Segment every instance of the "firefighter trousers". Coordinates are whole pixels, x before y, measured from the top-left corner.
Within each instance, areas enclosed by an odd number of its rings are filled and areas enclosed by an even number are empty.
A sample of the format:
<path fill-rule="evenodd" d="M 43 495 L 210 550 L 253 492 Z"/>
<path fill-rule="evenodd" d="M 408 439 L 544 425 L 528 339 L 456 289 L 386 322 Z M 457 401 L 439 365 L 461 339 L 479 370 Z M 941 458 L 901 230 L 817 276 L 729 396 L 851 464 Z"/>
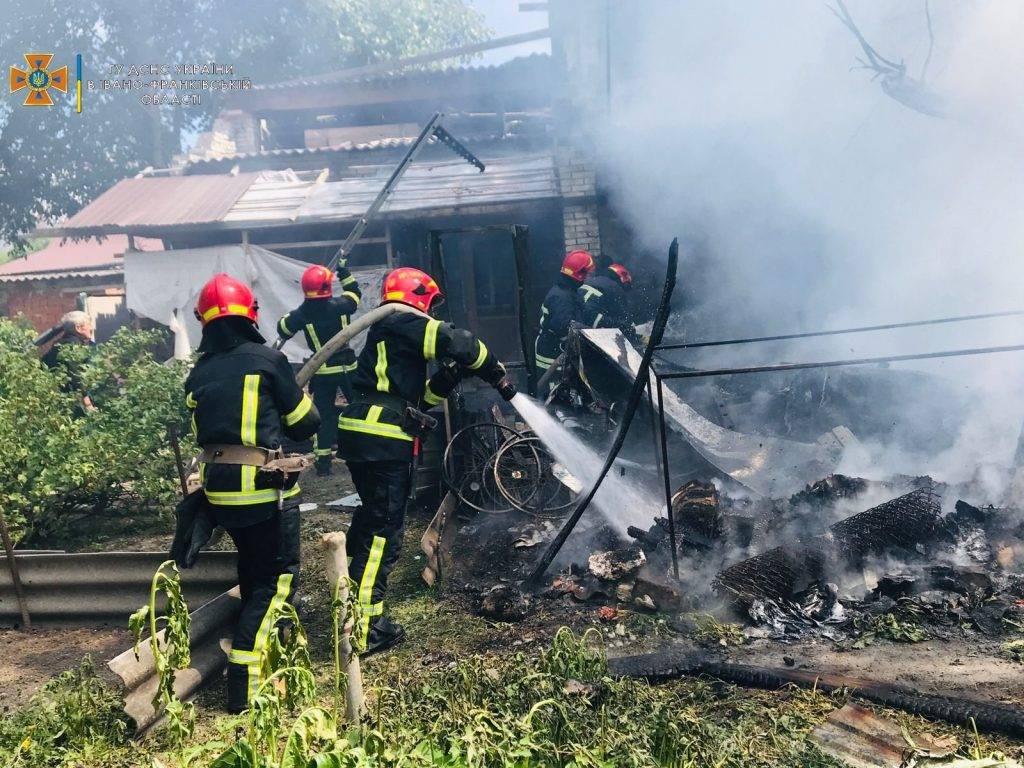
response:
<path fill-rule="evenodd" d="M 228 709 L 233 712 L 244 710 L 259 686 L 261 661 L 272 633 L 277 630 L 275 618 L 284 603 L 292 600 L 297 586 L 300 559 L 299 554 L 300 542 L 298 496 L 286 501 L 287 506 L 268 519 L 243 527 L 226 527 L 238 551 L 237 569 L 241 594 L 241 609 L 234 632 L 228 667 Z"/>
<path fill-rule="evenodd" d="M 388 575 L 394 568 L 400 552 L 404 527 L 406 506 L 410 492 L 412 461 L 382 461 L 364 462 L 346 461 L 362 506 L 356 510 L 347 537 L 348 553 L 351 558 L 350 575 L 357 586 L 362 618 L 356 630 L 361 641 L 365 644 L 373 618 L 383 614 Z"/>
<path fill-rule="evenodd" d="M 354 399 L 349 372 L 327 374 L 315 374 L 310 381 L 310 388 L 312 400 L 322 419 L 315 438 L 314 453 L 318 458 L 331 455 L 333 446 L 338 442 L 338 423 L 339 409 L 336 404 L 337 393 L 340 388 L 348 403 Z"/>

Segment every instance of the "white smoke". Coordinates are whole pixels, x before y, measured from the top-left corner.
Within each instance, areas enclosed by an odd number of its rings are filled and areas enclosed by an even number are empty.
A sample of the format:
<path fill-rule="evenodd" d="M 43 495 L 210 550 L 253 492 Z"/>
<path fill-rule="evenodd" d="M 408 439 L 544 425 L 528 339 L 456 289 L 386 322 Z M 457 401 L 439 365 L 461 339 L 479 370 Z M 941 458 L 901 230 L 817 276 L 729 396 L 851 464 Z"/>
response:
<path fill-rule="evenodd" d="M 868 72 L 850 69 L 862 53 L 856 40 L 821 0 L 767 3 L 647 0 L 615 7 L 610 122 L 596 129 L 598 152 L 613 204 L 626 216 L 644 246 L 660 253 L 674 234 L 685 244 L 680 276 L 689 338 L 809 330 L 1020 308 L 1024 303 L 1024 216 L 1024 78 L 1019 77 L 1024 61 L 1024 5 L 1010 0 L 965 3 L 948 0 L 930 0 L 935 40 L 925 85 L 945 98 L 952 116 L 942 119 L 919 114 L 886 95 Z M 997 452 L 1005 465 L 1021 425 L 1024 354 L 1012 353 L 912 365 L 950 377 L 978 395 L 983 408 L 938 466 L 915 469 L 968 477 Z M 823 359 L 1024 343 L 1024 318 L 1014 318 L 899 332 L 838 337 L 795 345 L 728 348 L 714 352 L 715 363 Z M 888 59 L 905 59 L 908 74 L 918 78 L 929 48 L 924 2 L 849 0 L 847 6 L 866 38 Z M 888 469 L 911 470 L 896 457 L 884 457 Z M 944 403 L 933 403 L 937 418 Z"/>

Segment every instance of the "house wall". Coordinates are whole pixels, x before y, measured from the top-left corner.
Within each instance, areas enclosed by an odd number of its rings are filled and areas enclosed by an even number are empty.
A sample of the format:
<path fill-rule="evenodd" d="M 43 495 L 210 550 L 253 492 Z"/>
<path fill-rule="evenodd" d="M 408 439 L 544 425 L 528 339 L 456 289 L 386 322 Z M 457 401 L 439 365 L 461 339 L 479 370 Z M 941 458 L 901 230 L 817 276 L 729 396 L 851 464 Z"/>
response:
<path fill-rule="evenodd" d="M 0 284 L 0 314 L 9 317 L 23 315 L 37 332 L 43 332 L 57 323 L 64 314 L 77 308 L 76 301 L 79 292 L 86 292 L 89 310 L 97 322 L 97 340 L 106 340 L 120 327 L 128 322 L 128 316 L 123 303 L 123 282 L 120 277 L 113 279 L 108 277 L 99 279 L 83 279 L 35 280 Z"/>

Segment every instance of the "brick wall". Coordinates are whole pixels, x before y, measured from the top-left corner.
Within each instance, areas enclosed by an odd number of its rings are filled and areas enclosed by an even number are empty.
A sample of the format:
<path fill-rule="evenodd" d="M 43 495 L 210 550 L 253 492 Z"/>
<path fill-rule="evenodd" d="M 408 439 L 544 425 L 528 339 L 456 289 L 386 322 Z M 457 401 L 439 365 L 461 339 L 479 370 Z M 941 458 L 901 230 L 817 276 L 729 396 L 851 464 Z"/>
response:
<path fill-rule="evenodd" d="M 5 315 L 12 317 L 22 313 L 39 333 L 48 329 L 58 322 L 63 314 L 76 308 L 76 293 L 64 293 L 60 290 L 31 283 L 13 284 L 4 287 Z"/>
<path fill-rule="evenodd" d="M 587 250 L 597 257 L 601 252 L 601 236 L 598 211 L 595 169 L 586 154 L 579 149 L 563 148 L 556 153 L 556 164 L 563 203 L 563 226 L 566 251 L 581 249 Z"/>

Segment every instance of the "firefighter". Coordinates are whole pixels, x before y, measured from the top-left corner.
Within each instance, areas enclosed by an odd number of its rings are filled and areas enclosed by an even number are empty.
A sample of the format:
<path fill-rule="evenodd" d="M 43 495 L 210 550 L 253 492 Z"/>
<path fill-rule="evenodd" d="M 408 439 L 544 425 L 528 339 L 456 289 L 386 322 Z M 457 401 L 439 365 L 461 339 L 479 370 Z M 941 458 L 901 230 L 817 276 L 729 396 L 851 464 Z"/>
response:
<path fill-rule="evenodd" d="M 581 308 L 581 321 L 585 326 L 593 328 L 615 328 L 620 330 L 633 342 L 637 337 L 630 304 L 630 293 L 632 286 L 632 276 L 623 264 L 609 262 L 607 265 L 597 270 L 579 287 L 578 292 Z"/>
<path fill-rule="evenodd" d="M 282 340 L 287 340 L 301 329 L 307 345 L 313 353 L 318 352 L 322 345 L 348 325 L 361 300 L 361 292 L 357 281 L 342 264 L 337 273 L 342 289 L 340 296 L 334 296 L 333 285 L 335 274 L 324 265 L 312 265 L 306 269 L 301 278 L 301 285 L 305 298 L 299 307 L 284 315 L 278 323 L 278 334 Z M 348 403 L 352 400 L 350 375 L 357 365 L 354 352 L 346 345 L 333 355 L 312 377 L 310 385 L 313 401 L 321 416 L 321 424 L 314 439 L 317 476 L 330 475 L 332 447 L 337 443 L 337 393 L 340 388 Z"/>
<path fill-rule="evenodd" d="M 580 287 L 595 268 L 594 259 L 588 251 L 578 250 L 570 253 L 564 258 L 557 281 L 549 291 L 542 305 L 538 336 L 535 343 L 535 358 L 538 375 L 543 376 L 561 354 L 563 344 L 572 322 L 580 320 L 580 304 L 577 292 Z"/>
<path fill-rule="evenodd" d="M 353 378 L 354 402 L 345 407 L 339 419 L 339 457 L 346 461 L 361 502 L 348 533 L 351 576 L 357 585 L 362 618 L 357 629 L 357 640 L 370 652 L 383 650 L 403 640 L 405 629 L 383 614 L 388 575 L 397 561 L 401 545 L 406 505 L 412 484 L 415 454 L 434 420 L 420 411 L 441 404 L 463 376 L 474 375 L 491 385 L 508 401 L 516 394 L 501 362 L 470 332 L 418 313 L 396 312 L 371 326 Z M 419 269 L 401 267 L 388 274 L 382 286 L 382 303 L 398 302 L 428 313 L 444 300 L 436 281 Z M 428 379 L 428 361 L 440 361 L 440 369 Z"/>
<path fill-rule="evenodd" d="M 298 473 L 276 470 L 284 437 L 302 441 L 315 433 L 321 419 L 310 398 L 298 386 L 286 356 L 265 345 L 257 326 L 257 305 L 249 286 L 222 272 L 209 280 L 200 292 L 195 312 L 203 327 L 198 360 L 185 382 L 186 404 L 192 413 L 194 435 L 201 449 L 199 469 L 201 482 L 214 519 L 228 531 L 238 550 L 238 573 L 242 603 L 229 655 L 228 678 L 228 709 L 236 713 L 245 710 L 259 683 L 261 656 L 274 629 L 272 616 L 294 595 L 299 568 Z"/>

